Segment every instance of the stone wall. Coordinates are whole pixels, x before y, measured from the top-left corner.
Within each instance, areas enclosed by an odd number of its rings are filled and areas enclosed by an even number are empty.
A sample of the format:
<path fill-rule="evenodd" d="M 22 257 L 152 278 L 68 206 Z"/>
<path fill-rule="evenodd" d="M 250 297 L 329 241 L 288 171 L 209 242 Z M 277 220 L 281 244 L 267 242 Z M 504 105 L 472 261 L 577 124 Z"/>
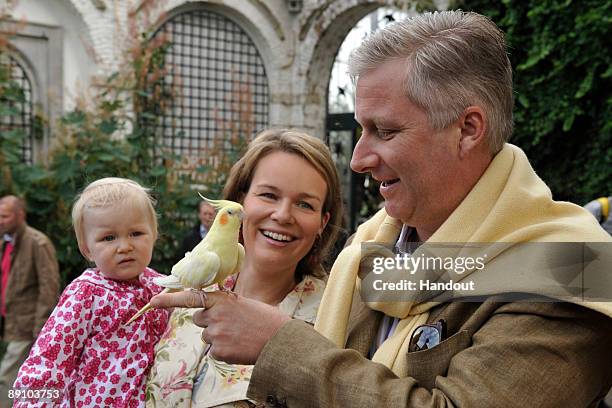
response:
<path fill-rule="evenodd" d="M 327 106 L 327 92 L 331 71 L 336 54 L 346 35 L 359 20 L 378 7 L 406 2 L 387 0 L 304 0 L 298 13 L 289 12 L 287 0 L 218 0 L 210 1 L 158 0 L 159 10 L 169 18 L 186 8 L 203 8 L 218 12 L 238 23 L 251 37 L 263 59 L 270 87 L 270 126 L 298 127 L 320 137 L 324 136 L 324 128 Z M 116 67 L 122 42 L 127 29 L 126 24 L 127 18 L 140 18 L 141 14 L 154 0 L 21 0 L 15 11 L 15 17 L 64 28 L 64 51 L 63 63 L 65 88 L 63 105 L 65 110 L 72 106 L 71 99 L 79 88 L 89 85 L 93 76 L 110 72 Z"/>

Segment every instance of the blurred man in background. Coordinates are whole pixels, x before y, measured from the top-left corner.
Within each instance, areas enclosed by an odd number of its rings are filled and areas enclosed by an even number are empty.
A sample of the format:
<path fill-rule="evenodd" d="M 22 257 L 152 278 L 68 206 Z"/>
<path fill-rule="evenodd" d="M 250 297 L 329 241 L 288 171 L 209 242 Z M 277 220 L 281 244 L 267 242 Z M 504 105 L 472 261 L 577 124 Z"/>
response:
<path fill-rule="evenodd" d="M 30 348 L 58 300 L 60 286 L 59 269 L 53 244 L 45 234 L 27 225 L 24 201 L 14 196 L 0 197 L 0 237 L 2 237 L 1 250 L 1 292 L 0 307 L 2 340 L 7 343 L 7 349 L 0 363 L 0 408 L 9 407 L 13 404 L 8 397 L 8 390 L 12 387 L 19 369 L 29 352 Z"/>
<path fill-rule="evenodd" d="M 203 200 L 204 201 L 200 201 L 198 209 L 199 209 L 198 215 L 200 223 L 192 228 L 187 235 L 183 238 L 181 248 L 179 253 L 176 259 L 181 259 L 185 253 L 191 251 L 207 234 L 214 220 L 216 213 L 215 209 L 207 202 Z"/>

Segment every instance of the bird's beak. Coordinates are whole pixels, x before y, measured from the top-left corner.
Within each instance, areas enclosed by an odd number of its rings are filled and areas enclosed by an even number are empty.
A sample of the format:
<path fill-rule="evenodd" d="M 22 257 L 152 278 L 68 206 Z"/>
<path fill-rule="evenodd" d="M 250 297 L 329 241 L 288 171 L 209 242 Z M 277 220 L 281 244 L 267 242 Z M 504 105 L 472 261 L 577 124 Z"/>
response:
<path fill-rule="evenodd" d="M 244 211 L 242 210 L 241 209 L 238 215 L 238 218 L 242 221 L 244 218 Z"/>

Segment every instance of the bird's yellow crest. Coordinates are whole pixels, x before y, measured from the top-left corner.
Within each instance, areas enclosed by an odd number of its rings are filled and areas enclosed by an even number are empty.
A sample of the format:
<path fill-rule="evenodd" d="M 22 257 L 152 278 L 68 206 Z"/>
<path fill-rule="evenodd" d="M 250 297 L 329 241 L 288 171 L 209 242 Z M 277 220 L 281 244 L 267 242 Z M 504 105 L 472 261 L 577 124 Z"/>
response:
<path fill-rule="evenodd" d="M 229 207 L 237 207 L 241 208 L 241 205 L 233 201 L 227 200 L 215 200 L 204 197 L 202 194 L 198 193 L 201 198 L 207 202 L 216 209 L 218 210 L 222 208 Z"/>
<path fill-rule="evenodd" d="M 217 215 L 210 229 L 211 231 L 217 228 L 236 224 L 239 228 L 243 215 L 243 208 L 241 204 L 230 200 L 217 200 L 209 199 L 198 193 L 200 197 L 214 207 L 217 211 Z"/>

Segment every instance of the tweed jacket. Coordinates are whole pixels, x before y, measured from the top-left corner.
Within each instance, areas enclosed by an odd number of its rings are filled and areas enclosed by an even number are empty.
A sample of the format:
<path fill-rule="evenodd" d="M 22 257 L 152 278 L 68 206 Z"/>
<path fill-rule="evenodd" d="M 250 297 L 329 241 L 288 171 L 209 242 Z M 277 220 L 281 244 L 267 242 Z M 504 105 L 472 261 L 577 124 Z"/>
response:
<path fill-rule="evenodd" d="M 4 321 L 3 341 L 31 341 L 35 339 L 58 301 L 60 285 L 59 268 L 53 245 L 46 235 L 39 231 L 25 224 L 15 232 L 14 247 L 11 257 L 11 267 L 6 292 L 6 315 Z"/>
<path fill-rule="evenodd" d="M 340 349 L 307 325 L 294 320 L 284 325 L 264 348 L 255 366 L 248 392 L 249 398 L 264 402 L 264 406 L 291 407 L 453 407 L 596 407 L 612 385 L 612 319 L 600 313 L 568 303 L 503 303 L 491 298 L 483 303 L 444 303 L 430 310 L 429 322 L 445 319 L 448 326 L 448 338 L 429 350 L 407 353 L 409 376 L 399 379 L 385 366 L 372 362 L 365 357 L 377 331 L 382 313 L 371 310 L 356 295 L 350 317 L 346 349 Z"/>

